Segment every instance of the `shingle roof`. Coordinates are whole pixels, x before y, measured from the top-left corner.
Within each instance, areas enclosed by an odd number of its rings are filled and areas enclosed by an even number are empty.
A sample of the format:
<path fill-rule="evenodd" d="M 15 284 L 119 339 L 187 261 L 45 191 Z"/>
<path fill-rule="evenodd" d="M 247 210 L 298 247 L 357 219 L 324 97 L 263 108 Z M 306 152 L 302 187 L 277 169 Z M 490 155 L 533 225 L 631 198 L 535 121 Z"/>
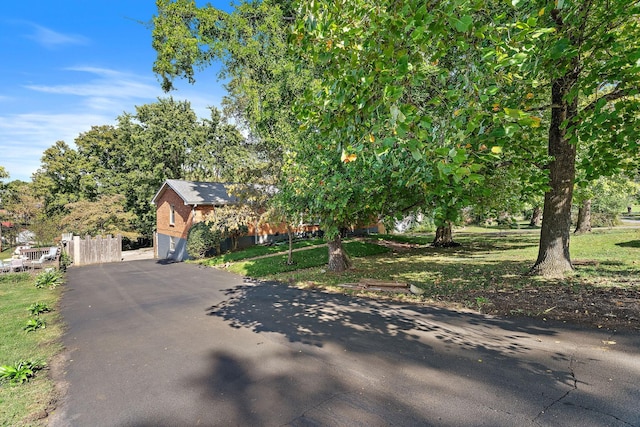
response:
<path fill-rule="evenodd" d="M 223 205 L 237 202 L 236 198 L 229 195 L 224 183 L 202 182 L 168 179 L 161 187 L 152 200 L 154 204 L 160 196 L 168 187 L 172 189 L 184 200 L 185 204 L 192 205 Z"/>

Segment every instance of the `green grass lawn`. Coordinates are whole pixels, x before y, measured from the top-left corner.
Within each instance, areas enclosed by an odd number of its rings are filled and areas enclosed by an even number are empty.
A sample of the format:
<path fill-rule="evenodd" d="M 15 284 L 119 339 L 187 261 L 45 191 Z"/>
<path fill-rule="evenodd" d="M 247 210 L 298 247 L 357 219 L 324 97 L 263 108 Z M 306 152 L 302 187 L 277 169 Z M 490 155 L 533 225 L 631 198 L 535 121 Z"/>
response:
<path fill-rule="evenodd" d="M 61 349 L 62 326 L 56 308 L 61 289 L 39 289 L 34 286 L 35 277 L 27 273 L 0 274 L 0 365 L 10 365 L 22 360 L 31 360 L 39 362 L 49 362 Z M 5 426 L 30 425 L 40 425 L 40 418 L 51 405 L 55 396 L 54 382 L 48 377 L 48 369 L 36 371 L 34 378 L 20 385 L 11 385 L 5 382 L 0 385 L 0 425 Z M 45 303 L 52 308 L 51 312 L 39 315 L 46 323 L 46 328 L 27 333 L 23 328 L 32 316 L 28 309 L 35 302 Z"/>
<path fill-rule="evenodd" d="M 328 261 L 328 250 L 326 246 L 322 246 L 296 252 L 293 255 L 294 264 L 288 266 L 286 263 L 288 256 L 286 253 L 265 258 L 242 261 L 233 264 L 229 267 L 229 271 L 246 276 L 255 278 L 268 277 L 274 277 L 279 274 L 299 270 L 325 266 Z M 344 243 L 345 250 L 352 257 L 365 257 L 388 252 L 387 248 L 375 244 L 359 241 L 348 241 Z"/>
<path fill-rule="evenodd" d="M 256 278 L 281 280 L 289 283 L 310 284 L 330 287 L 344 283 L 353 283 L 365 278 L 414 284 L 426 292 L 422 299 L 445 299 L 466 292 L 486 289 L 499 290 L 513 290 L 557 285 L 564 286 L 629 287 L 640 280 L 640 230 L 617 228 L 609 230 L 596 230 L 591 234 L 571 236 L 571 254 L 577 270 L 561 280 L 546 280 L 525 275 L 537 258 L 539 231 L 511 230 L 499 232 L 480 233 L 476 230 L 454 231 L 454 239 L 462 245 L 456 248 L 436 249 L 428 246 L 434 235 L 381 235 L 376 238 L 419 245 L 408 252 L 392 252 L 369 250 L 359 253 L 354 252 L 354 243 L 370 249 L 371 245 L 353 241 L 345 245 L 354 262 L 354 269 L 341 274 L 326 272 L 327 248 L 318 248 L 294 254 L 297 265 L 285 266 L 286 255 L 235 263 L 228 269 L 236 273 Z"/>
<path fill-rule="evenodd" d="M 284 241 L 270 246 L 255 246 L 244 249 L 240 251 L 227 253 L 217 256 L 201 260 L 191 261 L 202 265 L 211 266 L 219 265 L 267 255 L 278 254 L 278 253 L 287 252 L 289 248 L 288 241 Z M 319 245 L 326 243 L 323 239 L 308 239 L 294 242 L 293 248 L 296 249 Z"/>

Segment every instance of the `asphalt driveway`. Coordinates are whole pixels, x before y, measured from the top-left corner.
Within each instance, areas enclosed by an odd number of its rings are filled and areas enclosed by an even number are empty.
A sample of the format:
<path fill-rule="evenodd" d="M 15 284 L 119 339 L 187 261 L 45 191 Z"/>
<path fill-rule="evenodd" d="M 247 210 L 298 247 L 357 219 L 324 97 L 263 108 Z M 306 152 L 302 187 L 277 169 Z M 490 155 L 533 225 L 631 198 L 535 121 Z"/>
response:
<path fill-rule="evenodd" d="M 49 422 L 53 426 L 526 426 L 640 426 L 640 336 L 600 330 L 586 331 L 541 322 L 497 319 L 439 308 L 401 305 L 293 289 L 275 283 L 254 283 L 227 273 L 182 263 L 162 265 L 153 259 L 70 269 L 61 309 L 68 330 L 63 340 L 66 348 L 63 378 L 68 392 Z"/>

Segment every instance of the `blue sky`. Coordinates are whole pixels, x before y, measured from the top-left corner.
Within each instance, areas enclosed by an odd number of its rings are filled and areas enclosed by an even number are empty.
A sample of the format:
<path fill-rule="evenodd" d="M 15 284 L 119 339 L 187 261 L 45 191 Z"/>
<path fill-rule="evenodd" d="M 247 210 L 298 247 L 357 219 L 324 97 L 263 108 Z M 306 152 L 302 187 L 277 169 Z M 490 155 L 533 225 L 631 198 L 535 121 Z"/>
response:
<path fill-rule="evenodd" d="M 29 181 L 32 173 L 38 169 L 43 151 L 61 139 L 71 145 L 78 135 L 96 125 L 115 124 L 115 119 L 124 112 L 135 112 L 135 106 L 153 102 L 159 97 L 166 96 L 152 70 L 155 54 L 151 46 L 151 29 L 144 25 L 156 13 L 155 0 L 24 0 L 3 2 L 0 18 L 0 51 L 4 54 L 0 69 L 0 163 L 10 174 L 10 180 L 19 179 Z M 169 94 L 176 99 L 187 99 L 201 118 L 208 116 L 207 106 L 219 106 L 225 91 L 217 79 L 215 69 L 210 68 L 196 75 L 197 83 L 193 86 L 184 81 L 176 82 L 178 90 Z M 230 0 L 218 1 L 209 1 L 215 7 L 229 9 Z"/>

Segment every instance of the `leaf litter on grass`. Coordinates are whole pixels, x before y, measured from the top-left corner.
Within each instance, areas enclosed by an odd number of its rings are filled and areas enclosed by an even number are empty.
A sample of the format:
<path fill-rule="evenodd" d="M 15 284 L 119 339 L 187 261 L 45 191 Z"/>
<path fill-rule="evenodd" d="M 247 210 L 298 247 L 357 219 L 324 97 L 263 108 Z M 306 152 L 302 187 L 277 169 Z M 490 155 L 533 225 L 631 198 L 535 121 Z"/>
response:
<path fill-rule="evenodd" d="M 330 274 L 320 269 L 303 270 L 269 277 L 275 279 L 318 287 L 333 287 L 367 278 L 411 283 L 421 288 L 425 293 L 416 299 L 452 306 L 463 306 L 497 316 L 527 316 L 586 324 L 597 327 L 640 330 L 640 261 L 640 248 L 623 243 L 637 238 L 627 230 L 600 231 L 586 237 L 578 236 L 572 239 L 572 253 L 576 253 L 576 271 L 559 280 L 551 280 L 525 275 L 536 259 L 538 234 L 529 233 L 511 233 L 504 235 L 468 234 L 456 238 L 463 245 L 457 248 L 436 249 L 424 245 L 425 236 L 413 241 L 410 236 L 401 236 L 399 249 L 394 248 L 393 236 L 373 240 L 393 250 L 392 253 L 354 259 L 354 269 L 341 275 Z M 407 300 L 405 295 L 397 295 L 398 300 Z"/>

